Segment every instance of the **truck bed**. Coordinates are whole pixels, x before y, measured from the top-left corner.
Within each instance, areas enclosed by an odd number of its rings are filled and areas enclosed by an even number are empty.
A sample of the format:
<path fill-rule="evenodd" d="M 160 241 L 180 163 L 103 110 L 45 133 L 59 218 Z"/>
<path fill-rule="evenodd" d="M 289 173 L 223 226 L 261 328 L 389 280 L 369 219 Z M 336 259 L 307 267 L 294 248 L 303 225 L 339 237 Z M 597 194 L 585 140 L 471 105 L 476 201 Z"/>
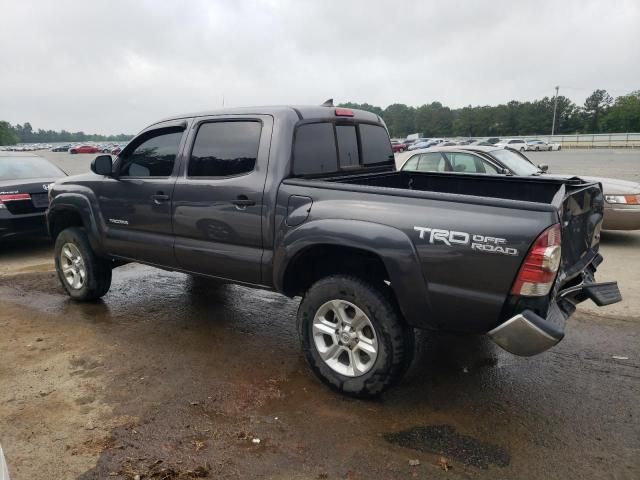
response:
<path fill-rule="evenodd" d="M 353 173 L 346 175 L 286 179 L 286 183 L 344 190 L 400 196 L 428 198 L 451 201 L 529 210 L 554 211 L 561 209 L 564 198 L 567 193 L 567 185 L 584 186 L 585 182 L 579 179 L 555 178 L 551 176 L 529 177 L 477 175 L 470 174 L 427 172 L 384 171 L 375 173 Z"/>
<path fill-rule="evenodd" d="M 425 172 L 384 172 L 375 174 L 347 176 L 332 178 L 327 180 L 339 183 L 438 193 L 530 202 L 559 205 L 553 200 L 562 201 L 558 196 L 561 187 L 567 182 L 551 177 L 518 177 L 460 174 Z"/>

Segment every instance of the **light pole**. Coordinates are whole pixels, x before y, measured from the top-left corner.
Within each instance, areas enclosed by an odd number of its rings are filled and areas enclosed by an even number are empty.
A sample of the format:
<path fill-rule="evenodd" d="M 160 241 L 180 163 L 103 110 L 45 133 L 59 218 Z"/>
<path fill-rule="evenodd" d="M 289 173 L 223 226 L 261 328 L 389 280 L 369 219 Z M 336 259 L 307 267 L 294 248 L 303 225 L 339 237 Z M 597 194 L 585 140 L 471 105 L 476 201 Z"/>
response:
<path fill-rule="evenodd" d="M 556 115 L 557 105 L 558 96 L 559 86 L 556 86 L 555 89 L 556 90 L 554 102 L 553 118 L 551 136 L 555 135 L 554 134 L 555 128 Z"/>

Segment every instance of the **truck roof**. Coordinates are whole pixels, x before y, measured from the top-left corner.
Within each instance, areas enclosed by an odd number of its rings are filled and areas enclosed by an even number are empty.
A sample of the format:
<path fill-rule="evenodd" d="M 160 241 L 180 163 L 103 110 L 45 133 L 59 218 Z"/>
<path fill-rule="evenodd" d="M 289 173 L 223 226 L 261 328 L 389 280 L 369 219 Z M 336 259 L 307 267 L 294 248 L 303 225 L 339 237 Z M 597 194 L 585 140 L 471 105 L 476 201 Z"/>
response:
<path fill-rule="evenodd" d="M 383 122 L 379 116 L 373 113 L 361 110 L 338 107 L 312 106 L 281 105 L 279 106 L 259 106 L 245 107 L 225 108 L 171 116 L 154 123 L 153 125 L 168 121 L 197 117 L 225 115 L 239 115 L 256 114 L 271 115 L 275 117 L 297 116 L 298 120 L 319 119 L 325 119 L 339 117 L 336 113 L 336 110 L 349 110 L 353 112 L 353 116 L 344 116 L 344 118 L 352 118 L 358 120 L 374 122 L 382 124 Z"/>

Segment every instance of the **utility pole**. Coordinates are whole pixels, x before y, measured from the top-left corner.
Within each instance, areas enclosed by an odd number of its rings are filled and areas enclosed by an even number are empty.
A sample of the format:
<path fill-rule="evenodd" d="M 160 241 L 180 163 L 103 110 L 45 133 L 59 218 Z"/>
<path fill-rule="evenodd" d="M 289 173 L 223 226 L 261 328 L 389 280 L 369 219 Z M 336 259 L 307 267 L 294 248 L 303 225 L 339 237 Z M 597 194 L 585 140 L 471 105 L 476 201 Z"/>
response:
<path fill-rule="evenodd" d="M 556 115 L 557 105 L 558 96 L 559 86 L 556 86 L 555 89 L 556 90 L 554 102 L 553 118 L 551 136 L 555 135 L 554 134 L 555 128 Z"/>

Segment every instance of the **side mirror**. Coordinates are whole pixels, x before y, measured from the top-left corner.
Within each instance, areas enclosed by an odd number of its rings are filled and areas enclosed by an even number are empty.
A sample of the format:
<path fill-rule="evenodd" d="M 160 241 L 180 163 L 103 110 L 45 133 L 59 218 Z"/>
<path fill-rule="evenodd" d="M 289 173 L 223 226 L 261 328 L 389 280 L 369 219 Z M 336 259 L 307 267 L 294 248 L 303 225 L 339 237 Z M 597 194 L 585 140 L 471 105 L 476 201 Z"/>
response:
<path fill-rule="evenodd" d="M 549 167 L 548 166 L 547 164 L 539 164 L 538 167 L 542 172 L 547 172 Z"/>
<path fill-rule="evenodd" d="M 99 175 L 112 176 L 112 172 L 113 164 L 112 159 L 110 155 L 99 155 L 92 161 L 91 166 L 91 171 Z"/>

